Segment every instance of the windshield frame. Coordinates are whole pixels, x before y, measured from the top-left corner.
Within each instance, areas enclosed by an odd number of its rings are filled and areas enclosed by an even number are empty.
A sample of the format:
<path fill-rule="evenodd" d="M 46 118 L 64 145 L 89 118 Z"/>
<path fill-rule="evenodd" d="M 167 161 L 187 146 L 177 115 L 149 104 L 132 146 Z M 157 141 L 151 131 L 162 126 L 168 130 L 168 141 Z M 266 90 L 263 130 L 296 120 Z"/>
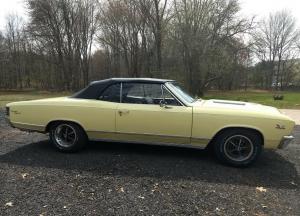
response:
<path fill-rule="evenodd" d="M 177 82 L 173 81 L 174 82 L 166 82 L 165 85 L 168 89 L 170 91 L 186 106 L 192 106 L 193 103 L 197 101 L 197 99 L 193 97 L 183 89 L 182 88 Z M 189 96 L 190 100 L 187 99 Z M 183 96 L 184 95 L 186 96 Z"/>

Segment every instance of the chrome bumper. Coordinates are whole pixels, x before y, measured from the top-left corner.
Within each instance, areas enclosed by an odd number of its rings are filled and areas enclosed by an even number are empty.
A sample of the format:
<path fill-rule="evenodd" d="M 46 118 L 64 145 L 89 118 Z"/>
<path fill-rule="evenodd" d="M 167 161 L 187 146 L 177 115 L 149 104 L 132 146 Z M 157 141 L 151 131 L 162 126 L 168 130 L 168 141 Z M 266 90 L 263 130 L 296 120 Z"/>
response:
<path fill-rule="evenodd" d="M 283 149 L 287 148 L 287 147 L 294 139 L 294 137 L 292 136 L 284 136 L 281 141 L 278 147 L 278 149 Z"/>

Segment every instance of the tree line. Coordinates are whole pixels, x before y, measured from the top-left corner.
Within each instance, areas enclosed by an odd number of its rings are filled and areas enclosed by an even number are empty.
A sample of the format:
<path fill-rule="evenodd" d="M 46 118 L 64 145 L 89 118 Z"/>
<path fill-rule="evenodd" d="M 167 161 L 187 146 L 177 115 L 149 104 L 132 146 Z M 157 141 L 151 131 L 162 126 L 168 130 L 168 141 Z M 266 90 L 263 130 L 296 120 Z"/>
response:
<path fill-rule="evenodd" d="M 150 77 L 175 79 L 181 82 L 195 95 L 202 95 L 205 90 L 209 88 L 228 90 L 252 87 L 282 89 L 292 85 L 295 77 L 299 73 L 298 58 L 300 44 L 299 33 L 295 19 L 286 11 L 275 12 L 263 20 L 258 20 L 254 17 L 243 17 L 241 13 L 240 2 L 236 0 L 76 0 L 26 0 L 26 9 L 28 13 L 28 21 L 24 22 L 21 17 L 14 15 L 8 16 L 5 30 L 0 33 L 0 88 L 7 89 L 18 89 L 77 90 L 88 84 L 90 81 L 112 77 Z"/>

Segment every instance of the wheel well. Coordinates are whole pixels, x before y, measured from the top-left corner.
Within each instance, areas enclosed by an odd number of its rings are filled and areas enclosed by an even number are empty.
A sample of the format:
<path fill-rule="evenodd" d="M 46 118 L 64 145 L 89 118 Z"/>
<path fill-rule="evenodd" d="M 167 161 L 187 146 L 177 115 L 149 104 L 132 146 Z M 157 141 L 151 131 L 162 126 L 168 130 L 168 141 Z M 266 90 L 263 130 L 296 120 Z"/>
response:
<path fill-rule="evenodd" d="M 208 145 L 208 147 L 211 147 L 217 138 L 219 136 L 226 131 L 240 129 L 254 132 L 255 133 L 259 136 L 262 142 L 262 145 L 264 145 L 264 138 L 262 133 L 258 130 L 252 128 L 240 127 L 227 127 L 229 128 L 224 128 L 221 130 L 217 132 Z"/>
<path fill-rule="evenodd" d="M 54 120 L 56 121 L 52 121 L 47 124 L 45 132 L 47 133 L 49 132 L 51 127 L 57 124 L 62 123 L 70 123 L 75 124 L 80 127 L 83 131 L 85 131 L 81 125 L 76 122 L 63 120 Z"/>

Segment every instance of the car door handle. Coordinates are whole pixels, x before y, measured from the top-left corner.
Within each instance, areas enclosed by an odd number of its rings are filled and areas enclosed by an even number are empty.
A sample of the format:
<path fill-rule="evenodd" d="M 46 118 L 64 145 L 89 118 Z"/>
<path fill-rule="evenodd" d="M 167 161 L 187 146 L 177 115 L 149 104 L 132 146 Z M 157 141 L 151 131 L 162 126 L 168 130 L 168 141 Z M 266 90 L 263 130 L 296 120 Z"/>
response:
<path fill-rule="evenodd" d="M 120 116 L 125 115 L 130 113 L 130 111 L 128 110 L 119 110 L 118 112 Z"/>

